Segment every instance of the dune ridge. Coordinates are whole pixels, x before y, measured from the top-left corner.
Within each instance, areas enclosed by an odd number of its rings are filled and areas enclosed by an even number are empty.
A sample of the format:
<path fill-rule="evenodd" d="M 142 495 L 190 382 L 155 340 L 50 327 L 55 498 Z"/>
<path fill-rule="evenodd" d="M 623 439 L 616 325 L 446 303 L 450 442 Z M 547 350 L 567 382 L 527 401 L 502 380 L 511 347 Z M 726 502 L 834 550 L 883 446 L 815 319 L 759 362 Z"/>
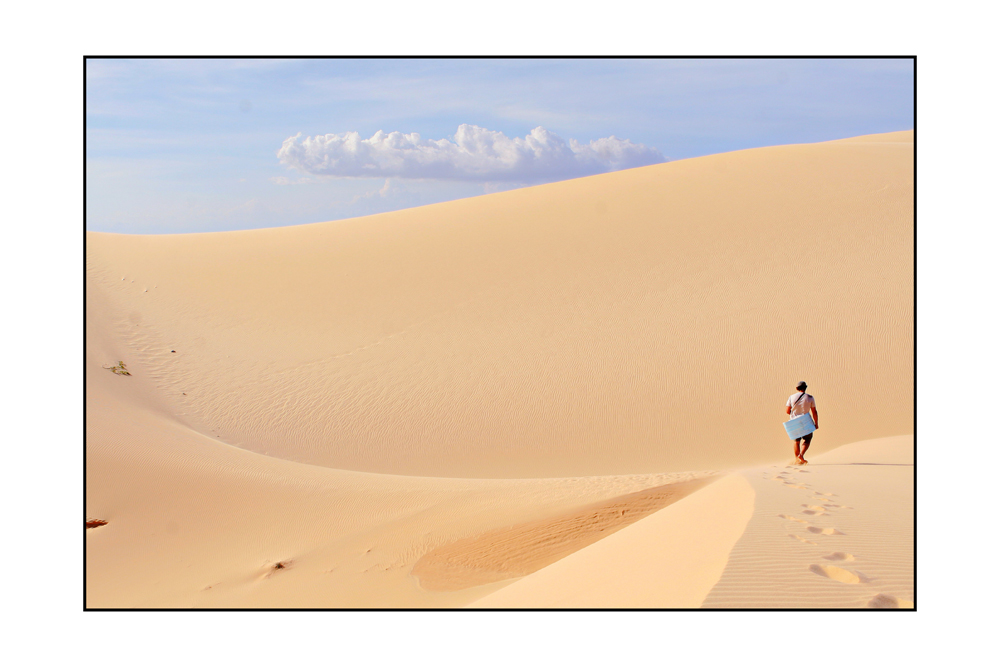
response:
<path fill-rule="evenodd" d="M 412 572 L 419 580 L 422 587 L 429 590 L 454 590 L 526 576 L 628 526 L 700 489 L 714 478 L 703 478 L 654 487 L 590 505 L 564 514 L 492 531 L 445 545 L 427 553 L 416 562 Z"/>
<path fill-rule="evenodd" d="M 852 142 L 773 147 L 686 160 L 352 220 L 276 229 L 148 237 L 88 233 L 88 279 L 109 305 L 106 315 L 128 367 L 155 381 L 164 409 L 236 446 L 328 467 L 398 474 L 462 477 L 548 477 L 714 468 L 717 455 L 734 464 L 758 464 L 773 435 L 775 404 L 788 396 L 793 378 L 806 377 L 830 418 L 817 448 L 908 431 L 912 408 L 912 326 L 912 143 L 912 133 L 894 133 L 890 143 Z M 713 453 L 700 446 L 702 412 L 714 405 L 737 416 L 716 426 Z M 889 383 L 902 397 L 875 415 L 865 393 Z"/>
<path fill-rule="evenodd" d="M 807 466 L 775 464 L 736 471 L 722 480 L 601 541 L 580 550 L 500 590 L 485 595 L 468 606 L 476 608 L 778 608 L 895 608 L 914 608 L 913 475 L 913 437 L 908 435 L 853 443 L 813 458 Z"/>
<path fill-rule="evenodd" d="M 140 236 L 88 232 L 86 278 L 86 517 L 108 522 L 85 531 L 87 604 L 94 607 L 456 607 L 522 593 L 564 568 L 612 558 L 614 545 L 653 552 L 664 548 L 660 529 L 695 507 L 735 498 L 755 529 L 757 480 L 733 472 L 771 465 L 789 455 L 781 408 L 797 379 L 809 381 L 823 424 L 811 452 L 819 456 L 841 445 L 913 431 L 913 131 L 814 144 L 770 147 L 691 159 L 350 220 L 242 232 Z M 694 588 L 671 593 L 657 584 L 641 602 L 653 606 L 671 600 L 753 604 L 724 591 L 734 563 L 751 563 L 732 517 L 710 521 L 722 535 L 706 553 L 714 574 L 693 575 Z M 640 519 L 595 542 L 590 528 L 611 517 L 593 509 L 670 484 L 696 486 L 725 471 L 731 474 L 667 505 L 645 504 Z M 844 586 L 861 564 L 814 560 L 809 579 Z M 783 538 L 793 545 L 838 537 L 818 519 Z M 872 597 L 882 607 L 912 599 L 901 582 Z M 803 520 L 823 502 L 781 512 Z M 546 526 L 560 535 L 556 550 L 531 546 L 547 542 Z M 419 571 L 436 561 L 436 585 Z M 655 561 L 637 569 L 655 578 Z M 680 555 L 678 568 L 701 567 Z"/>
<path fill-rule="evenodd" d="M 776 465 L 747 470 L 743 474 L 756 491 L 754 514 L 731 553 L 724 573 L 704 602 L 706 608 L 776 607 L 787 608 L 847 608 L 893 606 L 878 597 L 895 599 L 897 608 L 914 605 L 913 435 L 852 443 L 813 458 L 806 468 Z"/>

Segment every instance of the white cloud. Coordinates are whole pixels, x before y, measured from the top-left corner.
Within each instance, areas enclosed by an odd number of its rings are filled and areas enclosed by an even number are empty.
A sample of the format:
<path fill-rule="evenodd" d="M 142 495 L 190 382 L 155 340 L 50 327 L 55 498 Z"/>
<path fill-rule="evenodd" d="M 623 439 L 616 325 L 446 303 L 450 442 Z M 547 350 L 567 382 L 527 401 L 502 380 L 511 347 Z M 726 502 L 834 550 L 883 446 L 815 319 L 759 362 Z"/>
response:
<path fill-rule="evenodd" d="M 269 180 L 273 183 L 280 186 L 289 185 L 308 184 L 315 183 L 314 179 L 307 177 L 301 177 L 297 179 L 292 179 L 282 176 L 277 177 L 271 177 Z"/>
<path fill-rule="evenodd" d="M 286 139 L 277 154 L 281 163 L 306 174 L 337 177 L 434 179 L 485 182 L 546 182 L 659 163 L 667 160 L 658 150 L 611 136 L 584 144 L 572 139 L 566 141 L 542 127 L 535 128 L 524 138 L 509 138 L 501 132 L 488 130 L 474 125 L 462 124 L 453 139 L 425 140 L 418 133 L 376 132 L 370 139 L 362 139 L 357 132 L 302 137 L 301 133 Z"/>
<path fill-rule="evenodd" d="M 365 192 L 365 193 L 356 195 L 350 200 L 349 204 L 354 204 L 364 199 L 370 199 L 375 197 L 384 198 L 388 196 L 396 190 L 391 184 L 389 179 L 387 178 L 381 188 L 376 191 L 374 190 Z"/>

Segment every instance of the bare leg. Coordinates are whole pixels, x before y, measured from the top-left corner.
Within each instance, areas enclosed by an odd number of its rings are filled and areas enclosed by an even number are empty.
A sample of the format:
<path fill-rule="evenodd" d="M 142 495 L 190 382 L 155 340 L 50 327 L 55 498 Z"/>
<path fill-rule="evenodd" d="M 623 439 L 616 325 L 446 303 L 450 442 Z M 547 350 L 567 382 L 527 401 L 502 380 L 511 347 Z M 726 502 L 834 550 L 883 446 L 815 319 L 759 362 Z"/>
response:
<path fill-rule="evenodd" d="M 799 462 L 803 462 L 802 453 L 803 455 L 805 450 L 803 449 L 800 455 L 800 439 L 796 439 L 794 442 L 794 453 L 795 457 Z"/>
<path fill-rule="evenodd" d="M 803 439 L 801 453 L 799 456 L 799 460 L 803 463 L 807 463 L 804 456 L 809 447 L 811 443 L 811 439 L 807 440 Z"/>

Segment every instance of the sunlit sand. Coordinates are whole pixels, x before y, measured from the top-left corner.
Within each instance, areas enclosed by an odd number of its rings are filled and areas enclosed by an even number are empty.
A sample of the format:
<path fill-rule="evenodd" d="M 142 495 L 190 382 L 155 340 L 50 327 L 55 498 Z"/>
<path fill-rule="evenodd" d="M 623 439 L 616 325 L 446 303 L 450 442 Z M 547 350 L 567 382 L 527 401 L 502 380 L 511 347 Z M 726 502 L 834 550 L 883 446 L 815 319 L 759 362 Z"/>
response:
<path fill-rule="evenodd" d="M 87 233 L 86 595 L 88 607 L 913 607 L 913 132 L 906 131 L 814 144 L 770 147 L 690 159 L 350 220 L 274 229 L 162 236 Z M 791 467 L 792 448 L 782 429 L 785 401 L 800 379 L 808 382 L 821 418 L 806 466 Z"/>

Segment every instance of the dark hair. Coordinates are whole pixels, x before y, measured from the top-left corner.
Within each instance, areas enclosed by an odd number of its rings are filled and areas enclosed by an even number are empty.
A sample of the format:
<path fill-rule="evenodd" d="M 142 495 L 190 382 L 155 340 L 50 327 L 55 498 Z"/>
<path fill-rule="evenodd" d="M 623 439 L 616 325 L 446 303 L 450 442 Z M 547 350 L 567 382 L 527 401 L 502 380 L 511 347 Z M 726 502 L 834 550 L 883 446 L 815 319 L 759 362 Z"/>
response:
<path fill-rule="evenodd" d="M 797 389 L 804 392 L 808 385 L 803 380 L 796 385 L 796 389 Z"/>

